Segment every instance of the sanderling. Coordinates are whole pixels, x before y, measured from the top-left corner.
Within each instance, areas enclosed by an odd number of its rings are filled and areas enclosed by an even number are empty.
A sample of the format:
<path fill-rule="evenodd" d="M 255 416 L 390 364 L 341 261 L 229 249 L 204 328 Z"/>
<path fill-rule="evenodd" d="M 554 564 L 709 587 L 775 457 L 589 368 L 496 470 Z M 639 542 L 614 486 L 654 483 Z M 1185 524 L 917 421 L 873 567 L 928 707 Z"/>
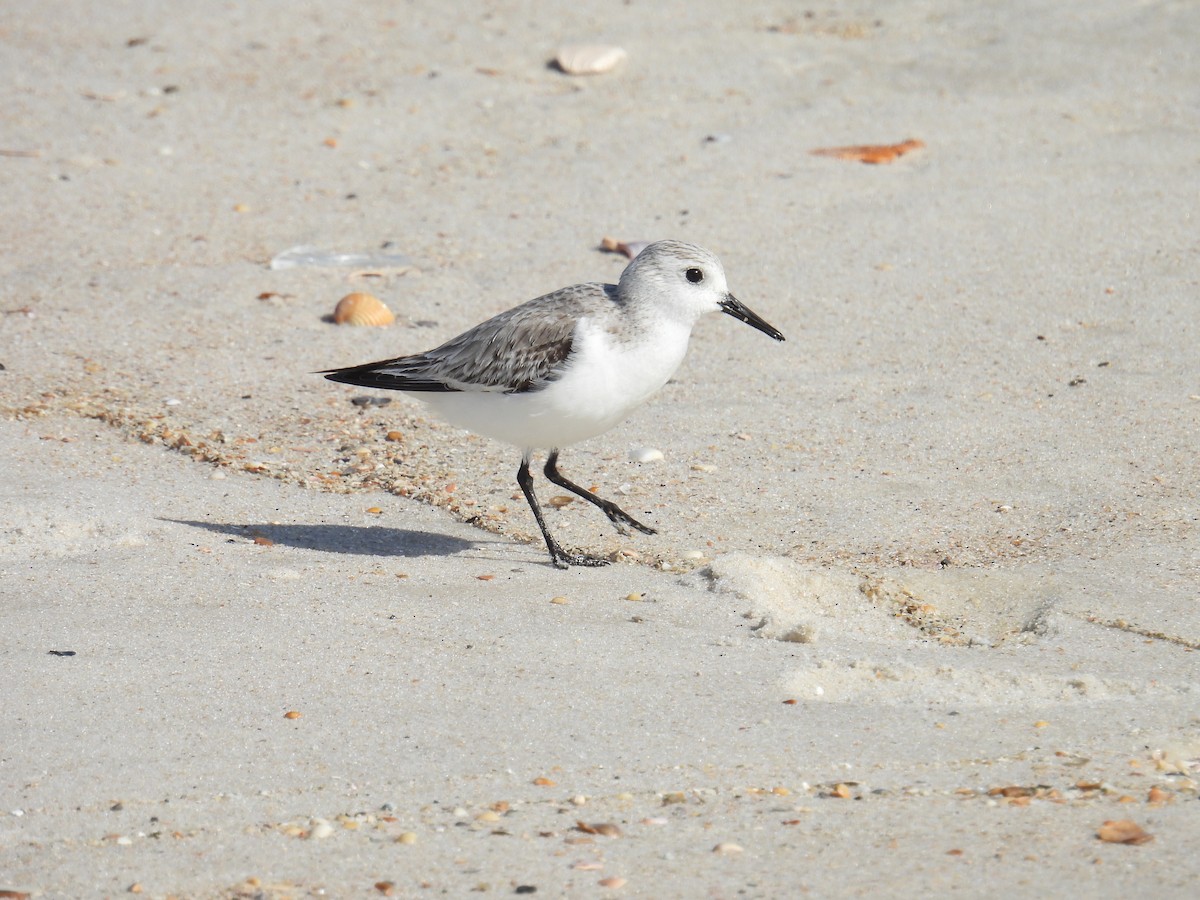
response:
<path fill-rule="evenodd" d="M 729 293 L 722 265 L 713 253 L 693 244 L 668 240 L 649 244 L 624 270 L 617 285 L 589 283 L 566 287 L 503 312 L 428 352 L 319 373 L 334 381 L 375 388 L 399 390 L 426 402 L 449 423 L 516 446 L 523 454 L 516 477 L 545 540 L 554 567 L 603 565 L 610 560 L 564 550 L 549 532 L 534 491 L 529 466 L 534 450 L 550 451 L 543 471 L 548 480 L 600 508 L 621 534 L 628 535 L 627 525 L 649 535 L 656 532 L 615 505 L 567 479 L 557 468 L 560 449 L 611 429 L 665 384 L 683 360 L 694 323 L 704 313 L 721 311 L 782 342 L 785 336 Z"/>

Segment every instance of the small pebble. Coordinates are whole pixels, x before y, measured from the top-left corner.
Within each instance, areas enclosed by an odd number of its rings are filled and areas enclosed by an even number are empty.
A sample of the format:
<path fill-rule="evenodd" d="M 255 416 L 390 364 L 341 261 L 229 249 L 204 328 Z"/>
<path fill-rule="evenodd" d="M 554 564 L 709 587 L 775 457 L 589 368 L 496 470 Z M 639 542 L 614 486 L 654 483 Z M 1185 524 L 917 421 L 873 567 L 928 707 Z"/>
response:
<path fill-rule="evenodd" d="M 622 887 L 627 883 L 627 879 L 617 876 L 602 878 L 598 883 L 600 886 L 612 889 L 618 889 Z"/>
<path fill-rule="evenodd" d="M 567 598 L 563 596 L 557 596 L 552 598 L 550 602 L 557 605 L 565 605 L 569 602 Z"/>
<path fill-rule="evenodd" d="M 408 845 L 415 844 L 417 840 L 417 835 L 413 832 L 404 832 L 397 837 L 395 841 L 397 843 Z"/>
<path fill-rule="evenodd" d="M 350 402 L 354 405 L 359 407 L 376 406 L 384 406 L 391 403 L 392 399 L 388 397 L 364 396 L 358 396 L 351 398 Z"/>
<path fill-rule="evenodd" d="M 735 843 L 727 842 L 721 842 L 714 846 L 712 852 L 723 855 L 735 855 L 744 852 L 744 848 Z"/>

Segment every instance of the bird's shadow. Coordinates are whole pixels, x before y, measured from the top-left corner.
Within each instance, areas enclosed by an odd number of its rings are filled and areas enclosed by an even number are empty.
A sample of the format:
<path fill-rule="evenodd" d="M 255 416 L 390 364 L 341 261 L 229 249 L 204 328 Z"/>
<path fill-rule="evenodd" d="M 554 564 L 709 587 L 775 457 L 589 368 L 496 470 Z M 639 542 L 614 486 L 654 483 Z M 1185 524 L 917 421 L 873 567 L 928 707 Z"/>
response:
<path fill-rule="evenodd" d="M 476 548 L 476 542 L 452 536 L 419 531 L 378 526 L 323 525 L 290 525 L 263 523 L 236 524 L 175 519 L 159 517 L 161 521 L 201 528 L 216 533 L 249 540 L 263 538 L 275 544 L 324 552 L 376 556 L 412 557 L 431 556 L 446 556 Z"/>

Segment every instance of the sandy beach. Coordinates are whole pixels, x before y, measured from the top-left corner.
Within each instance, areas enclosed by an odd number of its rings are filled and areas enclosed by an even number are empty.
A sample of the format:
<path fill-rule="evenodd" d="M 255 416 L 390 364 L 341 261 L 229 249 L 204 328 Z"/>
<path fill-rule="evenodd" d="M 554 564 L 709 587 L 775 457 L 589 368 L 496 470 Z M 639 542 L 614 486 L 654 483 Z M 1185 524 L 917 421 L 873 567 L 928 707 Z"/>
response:
<path fill-rule="evenodd" d="M 1200 259 L 1195 202 L 1200 193 L 1200 8 L 1185 2 L 985 5 L 947 0 L 804 9 L 793 4 L 432 4 L 203 3 L 186 9 L 136 1 L 9 6 L 1 30 L 0 477 L 0 896 L 235 898 L 497 896 L 775 897 L 1193 897 L 1200 872 L 1200 462 Z M 607 568 L 554 570 L 515 479 L 519 452 L 440 422 L 409 398 L 329 383 L 312 372 L 425 350 L 522 301 L 578 281 L 616 281 L 627 259 L 599 248 L 602 239 L 695 241 L 721 257 L 733 293 L 788 336 L 782 345 L 722 315 L 698 323 L 686 362 L 658 396 L 610 433 L 563 451 L 562 470 L 659 530 L 624 538 L 593 508 L 537 483 L 560 541 L 616 560 Z M 375 293 L 397 316 L 388 328 L 333 325 L 333 304 L 352 290 Z M 561 46 L 622 46 L 628 57 L 606 74 L 574 77 L 551 63 Z M 922 146 L 876 164 L 811 151 L 910 141 Z M 303 265 L 271 263 L 304 246 Z"/>

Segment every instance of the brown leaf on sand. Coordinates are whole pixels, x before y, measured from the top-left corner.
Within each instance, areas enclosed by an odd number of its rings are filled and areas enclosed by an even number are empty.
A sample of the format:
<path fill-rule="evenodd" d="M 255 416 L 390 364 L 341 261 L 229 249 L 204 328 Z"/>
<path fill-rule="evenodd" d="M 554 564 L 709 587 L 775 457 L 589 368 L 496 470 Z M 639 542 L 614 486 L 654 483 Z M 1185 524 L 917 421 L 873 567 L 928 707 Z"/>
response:
<path fill-rule="evenodd" d="M 1106 820 L 1097 832 L 1097 837 L 1104 842 L 1132 845 L 1139 845 L 1154 840 L 1153 835 L 1146 832 L 1132 820 Z"/>
<path fill-rule="evenodd" d="M 887 145 L 862 145 L 814 149 L 809 152 L 813 155 L 825 156 L 871 164 L 882 164 L 889 163 L 908 152 L 925 147 L 924 142 L 916 139 L 910 139 L 899 143 Z"/>

